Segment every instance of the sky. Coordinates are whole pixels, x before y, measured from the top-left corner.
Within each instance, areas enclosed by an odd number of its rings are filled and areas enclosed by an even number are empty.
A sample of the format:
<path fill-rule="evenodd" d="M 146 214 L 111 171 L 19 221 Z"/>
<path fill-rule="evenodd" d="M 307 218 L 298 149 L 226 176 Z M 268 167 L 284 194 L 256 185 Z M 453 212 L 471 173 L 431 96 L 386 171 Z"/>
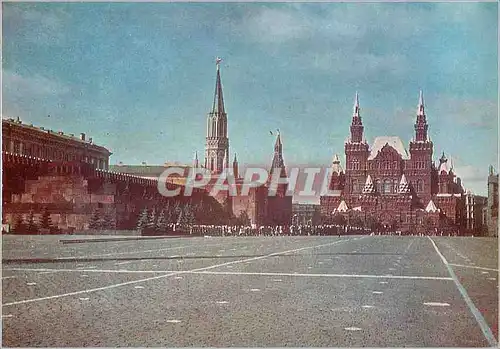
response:
<path fill-rule="evenodd" d="M 161 164 L 171 162 L 191 163 L 196 150 L 203 160 L 206 118 L 213 100 L 217 57 L 222 57 L 221 72 L 228 123 L 231 157 L 236 152 L 241 163 L 271 165 L 274 139 L 268 131 L 281 129 L 286 166 L 329 165 L 337 152 L 344 164 L 344 143 L 349 134 L 354 96 L 358 90 L 366 139 L 370 144 L 376 136 L 399 136 L 406 146 L 413 136 L 419 91 L 423 90 L 430 135 L 434 144 L 435 161 L 444 150 L 466 188 L 478 194 L 487 194 L 488 165 L 493 164 L 498 170 L 498 14 L 497 3 L 224 3 L 4 3 L 3 21 L 2 118 L 19 116 L 23 122 L 76 134 L 83 132 L 112 151 L 111 164 Z"/>

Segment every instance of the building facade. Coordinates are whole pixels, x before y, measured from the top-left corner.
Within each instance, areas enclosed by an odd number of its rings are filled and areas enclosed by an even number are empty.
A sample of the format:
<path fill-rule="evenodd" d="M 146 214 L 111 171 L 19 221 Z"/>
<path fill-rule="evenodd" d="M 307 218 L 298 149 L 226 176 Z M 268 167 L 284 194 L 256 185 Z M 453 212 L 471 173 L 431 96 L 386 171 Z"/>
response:
<path fill-rule="evenodd" d="M 465 229 L 472 234 L 481 235 L 487 235 L 486 211 L 487 205 L 487 197 L 476 195 L 468 191 L 465 195 Z"/>
<path fill-rule="evenodd" d="M 320 205 L 316 204 L 306 204 L 296 203 L 292 205 L 292 223 L 298 225 L 316 225 L 320 224 Z"/>
<path fill-rule="evenodd" d="M 499 195 L 498 190 L 499 174 L 494 172 L 493 166 L 490 166 L 488 180 L 488 194 L 486 216 L 488 231 L 488 235 L 498 237 L 498 215 Z"/>
<path fill-rule="evenodd" d="M 88 163 L 95 168 L 104 170 L 108 169 L 111 152 L 107 149 L 93 143 L 92 138 L 86 139 L 85 133 L 81 133 L 79 138 L 72 134 L 66 134 L 61 131 L 56 132 L 52 130 L 32 125 L 24 124 L 19 118 L 15 119 L 2 119 L 2 151 L 5 152 L 54 161 L 72 161 Z"/>
<path fill-rule="evenodd" d="M 331 195 L 320 197 L 322 221 L 332 221 L 335 215 L 341 215 L 350 220 L 362 221 L 365 226 L 375 226 L 406 231 L 419 231 L 440 230 L 455 231 L 463 225 L 463 221 L 465 198 L 460 179 L 455 175 L 452 164 L 443 153 L 436 164 L 433 160 L 433 143 L 428 135 L 428 126 L 422 91 L 420 93 L 414 130 L 414 137 L 409 143 L 408 151 L 399 137 L 393 136 L 384 136 L 376 137 L 370 146 L 365 139 L 358 94 L 356 94 L 349 137 L 344 146 L 346 165 L 344 171 L 336 154 L 332 163 L 332 176 L 330 180 Z"/>

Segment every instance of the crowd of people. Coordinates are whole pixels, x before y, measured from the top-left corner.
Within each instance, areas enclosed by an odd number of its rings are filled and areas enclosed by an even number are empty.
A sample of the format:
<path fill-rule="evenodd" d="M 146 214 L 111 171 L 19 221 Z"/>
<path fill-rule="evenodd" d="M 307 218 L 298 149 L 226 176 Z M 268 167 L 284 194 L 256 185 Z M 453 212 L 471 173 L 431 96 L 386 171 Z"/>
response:
<path fill-rule="evenodd" d="M 314 236 L 337 235 L 347 234 L 351 235 L 356 234 L 368 234 L 368 230 L 361 228 L 338 226 L 340 225 L 319 225 L 315 226 L 309 225 L 270 226 L 262 226 L 258 227 L 254 226 L 232 226 L 198 225 L 188 227 L 190 234 L 206 236 Z"/>
<path fill-rule="evenodd" d="M 459 233 L 430 232 L 424 233 L 420 232 L 416 232 L 386 231 L 374 232 L 364 228 L 330 224 L 332 225 L 300 225 L 278 226 L 252 226 L 208 225 L 194 225 L 186 227 L 175 226 L 173 230 L 189 232 L 190 235 L 205 236 L 284 236 L 321 236 L 344 235 L 371 235 L 414 236 L 424 236 L 428 235 L 447 236 L 457 236 Z"/>

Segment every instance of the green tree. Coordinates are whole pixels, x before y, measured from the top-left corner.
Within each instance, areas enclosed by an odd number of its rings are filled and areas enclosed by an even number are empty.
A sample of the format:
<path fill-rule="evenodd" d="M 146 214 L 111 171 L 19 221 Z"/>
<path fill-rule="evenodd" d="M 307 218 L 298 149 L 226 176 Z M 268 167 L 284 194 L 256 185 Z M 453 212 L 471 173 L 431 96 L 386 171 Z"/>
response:
<path fill-rule="evenodd" d="M 31 210 L 28 215 L 27 220 L 26 227 L 26 231 L 29 233 L 37 233 L 38 231 L 38 226 L 35 221 L 33 211 Z"/>
<path fill-rule="evenodd" d="M 182 208 L 179 201 L 175 201 L 172 212 L 171 219 L 171 223 L 176 223 L 178 222 L 182 212 Z"/>
<path fill-rule="evenodd" d="M 181 225 L 185 224 L 185 214 L 183 209 L 181 209 L 178 214 L 177 217 L 177 219 L 176 224 Z"/>
<path fill-rule="evenodd" d="M 13 231 L 17 233 L 22 233 L 26 231 L 26 225 L 22 214 L 17 214 L 14 218 Z"/>
<path fill-rule="evenodd" d="M 115 229 L 116 227 L 116 218 L 114 212 L 110 211 L 106 212 L 101 222 L 101 227 L 105 229 Z"/>
<path fill-rule="evenodd" d="M 362 227 L 363 225 L 363 221 L 360 217 L 356 216 L 354 216 L 350 221 L 351 226 L 356 227 Z"/>
<path fill-rule="evenodd" d="M 148 210 L 146 206 L 141 213 L 140 213 L 137 224 L 137 229 L 140 230 L 146 228 L 148 221 Z"/>
<path fill-rule="evenodd" d="M 167 218 L 165 213 L 165 209 L 163 209 L 160 213 L 158 218 L 156 222 L 156 230 L 163 232 L 166 232 L 168 225 L 168 223 Z"/>
<path fill-rule="evenodd" d="M 334 215 L 333 219 L 333 223 L 339 225 L 344 225 L 346 224 L 346 220 L 344 216 L 338 213 Z"/>
<path fill-rule="evenodd" d="M 148 217 L 147 226 L 149 228 L 155 229 L 156 225 L 157 217 L 156 208 L 153 208 L 151 211 L 151 212 Z"/>
<path fill-rule="evenodd" d="M 190 204 L 188 204 L 185 206 L 186 216 L 186 224 L 192 225 L 196 224 L 196 217 L 195 215 L 194 206 Z"/>
<path fill-rule="evenodd" d="M 43 210 L 42 215 L 41 215 L 39 224 L 41 228 L 46 229 L 52 229 L 52 223 L 50 214 L 47 208 L 45 207 Z"/>
<path fill-rule="evenodd" d="M 102 223 L 100 211 L 98 208 L 96 208 L 93 213 L 90 219 L 89 224 L 89 229 L 101 229 L 102 227 Z"/>
<path fill-rule="evenodd" d="M 173 223 L 173 214 L 172 210 L 173 210 L 172 206 L 168 206 L 165 210 L 165 220 L 167 224 L 169 224 Z"/>
<path fill-rule="evenodd" d="M 251 222 L 247 212 L 245 211 L 241 211 L 237 218 L 237 224 L 240 225 L 247 226 L 251 224 Z"/>

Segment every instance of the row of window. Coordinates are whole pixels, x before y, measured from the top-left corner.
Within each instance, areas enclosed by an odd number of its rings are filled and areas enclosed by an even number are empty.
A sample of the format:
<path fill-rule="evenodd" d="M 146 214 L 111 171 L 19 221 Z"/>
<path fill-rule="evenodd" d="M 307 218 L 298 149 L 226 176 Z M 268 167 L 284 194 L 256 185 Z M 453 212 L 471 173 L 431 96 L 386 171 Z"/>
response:
<path fill-rule="evenodd" d="M 399 188 L 399 179 L 385 179 L 381 180 L 377 179 L 373 182 L 376 191 L 380 193 L 385 194 L 397 193 Z M 366 182 L 358 182 L 358 180 L 354 179 L 351 182 L 351 193 L 358 193 L 362 192 Z M 417 180 L 414 184 L 415 184 L 414 188 L 416 192 L 424 192 L 424 184 L 423 180 Z M 410 188 L 414 185 L 411 181 L 409 182 Z"/>
<path fill-rule="evenodd" d="M 371 170 L 380 170 L 399 169 L 399 161 L 382 161 L 380 162 L 368 162 L 366 165 L 366 169 Z M 407 168 L 420 169 L 426 169 L 430 168 L 430 163 L 423 161 L 417 161 L 413 162 L 409 162 Z M 348 168 L 352 170 L 360 170 L 361 166 L 359 160 L 355 159 L 349 163 Z"/>
<path fill-rule="evenodd" d="M 2 150 L 11 153 L 36 157 L 56 161 L 80 161 L 88 163 L 95 164 L 98 169 L 107 169 L 107 163 L 106 159 L 86 156 L 79 154 L 65 152 L 59 149 L 26 142 L 27 143 L 17 140 L 11 140 L 5 139 L 2 143 Z"/>

